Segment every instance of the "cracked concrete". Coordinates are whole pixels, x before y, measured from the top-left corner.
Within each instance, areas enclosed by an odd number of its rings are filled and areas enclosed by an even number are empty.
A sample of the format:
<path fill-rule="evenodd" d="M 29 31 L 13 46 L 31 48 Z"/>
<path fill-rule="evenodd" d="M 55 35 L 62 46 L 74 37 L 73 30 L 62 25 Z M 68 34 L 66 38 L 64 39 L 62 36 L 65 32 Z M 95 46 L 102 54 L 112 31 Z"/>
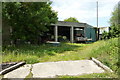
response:
<path fill-rule="evenodd" d="M 28 75 L 27 74 L 26 78 L 33 78 L 32 70 L 33 66 L 31 65 L 30 71 Z"/>
<path fill-rule="evenodd" d="M 24 78 L 22 79 L 27 78 L 51 78 L 53 77 L 65 75 L 74 76 L 85 74 L 97 73 L 101 73 L 105 72 L 102 68 L 98 66 L 91 60 L 78 60 L 74 61 L 66 61 L 50 62 L 38 63 L 31 65 L 32 64 L 27 64 L 22 67 L 19 68 L 8 73 L 4 75 L 4 78 Z"/>
<path fill-rule="evenodd" d="M 41 63 L 33 64 L 33 70 L 32 68 L 33 78 L 49 78 L 59 76 L 66 75 L 75 76 L 84 74 L 99 73 L 103 73 L 104 71 L 103 69 L 99 67 L 91 60 L 79 60 L 75 61 L 65 61 L 53 62 L 49 62 Z"/>

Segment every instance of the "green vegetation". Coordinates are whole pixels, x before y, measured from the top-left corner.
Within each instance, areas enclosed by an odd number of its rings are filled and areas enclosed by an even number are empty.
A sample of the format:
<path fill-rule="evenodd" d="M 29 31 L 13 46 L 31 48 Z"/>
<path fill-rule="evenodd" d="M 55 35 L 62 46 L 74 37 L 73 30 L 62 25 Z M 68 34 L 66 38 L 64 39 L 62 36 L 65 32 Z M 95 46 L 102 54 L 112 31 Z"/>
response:
<path fill-rule="evenodd" d="M 103 40 L 99 41 L 89 44 L 84 44 L 68 43 L 61 43 L 61 45 L 59 46 L 52 46 L 48 44 L 44 44 L 39 46 L 37 45 L 22 45 L 17 47 L 13 46 L 9 46 L 5 48 L 3 48 L 3 62 L 21 61 L 26 61 L 26 62 L 31 64 L 39 62 L 44 62 L 57 61 L 61 61 L 76 60 L 91 59 L 89 58 L 94 57 L 99 60 L 104 64 L 110 67 L 114 72 L 113 74 L 109 73 L 105 73 L 105 75 L 101 73 L 98 77 L 105 77 L 103 76 L 110 77 L 115 77 L 117 76 L 119 63 L 118 62 L 118 38 L 114 38 L 107 40 Z M 95 77 L 98 75 L 96 74 L 91 74 L 93 75 L 88 75 L 88 77 L 94 76 Z"/>
<path fill-rule="evenodd" d="M 13 46 L 8 46 L 8 47 L 3 49 L 3 62 L 19 61 L 26 61 L 26 62 L 31 64 L 34 63 L 40 62 L 53 61 L 59 61 L 59 56 L 60 56 L 66 53 L 66 55 L 69 51 L 69 53 L 73 51 L 74 52 L 80 48 L 82 48 L 82 47 L 86 45 L 84 44 L 77 44 L 65 43 L 61 43 L 61 45 L 59 46 L 55 46 L 47 44 L 39 45 L 41 46 L 35 45 L 29 45 Z M 62 59 L 64 58 L 64 56 L 61 60 L 64 60 L 66 59 Z M 54 60 L 53 58 L 54 56 Z M 70 61 L 70 58 L 69 59 Z"/>
<path fill-rule="evenodd" d="M 111 73 L 92 73 L 94 74 L 90 74 L 78 76 L 57 76 L 60 78 L 106 78 L 117 77 L 115 74 Z"/>
<path fill-rule="evenodd" d="M 120 17 L 120 3 L 118 3 L 115 7 L 113 13 L 112 11 L 112 16 L 110 20 L 110 25 L 111 23 L 110 29 L 111 27 L 110 33 L 111 38 L 112 37 L 116 37 L 120 36 L 120 28 L 119 30 L 120 24 L 119 25 Z"/>
<path fill-rule="evenodd" d="M 75 17 L 71 17 L 66 19 L 63 21 L 72 22 L 79 22 Z"/>
<path fill-rule="evenodd" d="M 120 68 L 119 70 L 120 63 L 118 61 L 118 38 L 111 38 L 113 39 L 99 41 L 94 43 L 84 47 L 86 47 L 85 53 L 86 51 L 87 53 L 86 52 L 84 56 L 86 58 L 94 57 L 99 60 L 104 64 L 111 68 L 114 72 L 115 73 L 106 73 L 92 74 L 85 75 L 79 76 L 61 76 L 61 78 L 105 78 L 118 77 L 118 75 L 120 71 Z"/>
<path fill-rule="evenodd" d="M 3 20 L 4 24 L 8 24 L 8 30 L 10 25 L 12 29 L 12 30 L 10 37 L 14 42 L 14 44 L 16 44 L 18 39 L 22 41 L 31 42 L 32 44 L 39 43 L 39 37 L 43 36 L 44 34 L 44 32 L 49 31 L 49 30 L 51 23 L 55 23 L 56 22 L 58 18 L 57 17 L 57 13 L 54 11 L 53 11 L 51 6 L 50 6 L 52 2 L 48 1 L 50 2 L 3 2 L 2 4 L 2 8 Z"/>
<path fill-rule="evenodd" d="M 103 38 L 104 39 L 109 38 L 107 39 L 111 38 L 118 37 L 120 36 L 120 28 L 119 30 L 120 26 L 120 22 L 119 24 L 120 20 L 120 1 L 115 7 L 112 13 L 112 15 L 110 19 L 110 30 L 107 34 L 107 32 L 105 32 L 102 34 Z"/>

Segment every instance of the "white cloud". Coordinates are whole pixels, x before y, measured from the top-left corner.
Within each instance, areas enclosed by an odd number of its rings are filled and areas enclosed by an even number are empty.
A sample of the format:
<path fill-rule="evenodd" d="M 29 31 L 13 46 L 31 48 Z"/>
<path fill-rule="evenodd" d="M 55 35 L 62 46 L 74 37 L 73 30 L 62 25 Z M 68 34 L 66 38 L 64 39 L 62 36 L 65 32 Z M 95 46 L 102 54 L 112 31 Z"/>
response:
<path fill-rule="evenodd" d="M 97 0 L 96 1 L 90 0 L 82 0 L 84 1 L 78 0 L 50 0 L 53 1 L 52 7 L 53 9 L 54 10 L 58 12 L 58 16 L 59 20 L 63 20 L 70 17 L 76 17 L 80 22 L 84 22 L 89 23 L 94 25 L 96 21 L 96 2 Z M 107 20 L 109 16 L 110 19 L 111 13 L 112 12 L 114 7 L 117 3 L 119 0 L 98 0 L 99 4 L 99 18 L 101 18 L 105 19 L 105 16 Z M 91 20 L 93 20 L 93 23 L 91 23 Z M 106 24 L 108 23 L 107 21 Z"/>

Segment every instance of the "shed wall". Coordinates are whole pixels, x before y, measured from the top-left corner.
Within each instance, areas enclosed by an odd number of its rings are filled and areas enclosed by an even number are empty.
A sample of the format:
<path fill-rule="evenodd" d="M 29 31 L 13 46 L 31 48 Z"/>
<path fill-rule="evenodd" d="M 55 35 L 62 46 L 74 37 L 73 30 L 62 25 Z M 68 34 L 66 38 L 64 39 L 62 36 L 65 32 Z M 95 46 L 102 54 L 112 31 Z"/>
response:
<path fill-rule="evenodd" d="M 88 25 L 87 24 L 84 30 L 85 30 L 85 37 L 89 38 L 88 39 L 92 38 L 92 41 L 96 41 L 96 31 L 92 26 Z"/>

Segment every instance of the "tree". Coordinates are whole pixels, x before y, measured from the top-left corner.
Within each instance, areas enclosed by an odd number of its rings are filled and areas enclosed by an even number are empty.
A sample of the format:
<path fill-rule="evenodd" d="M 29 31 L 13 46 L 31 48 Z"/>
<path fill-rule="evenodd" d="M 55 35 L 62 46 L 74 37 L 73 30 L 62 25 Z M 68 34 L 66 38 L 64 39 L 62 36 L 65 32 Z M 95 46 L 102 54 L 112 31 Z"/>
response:
<path fill-rule="evenodd" d="M 79 22 L 75 17 L 71 17 L 66 19 L 63 21 L 72 22 Z"/>
<path fill-rule="evenodd" d="M 111 37 L 116 37 L 120 36 L 120 28 L 119 30 L 120 26 L 120 22 L 119 24 L 120 20 L 120 3 L 118 3 L 117 7 L 116 5 L 114 11 L 112 13 L 112 17 L 110 19 L 110 28 L 111 30 L 110 31 Z"/>
<path fill-rule="evenodd" d="M 8 2 L 6 3 L 7 2 L 3 3 L 3 13 L 2 11 L 3 16 L 3 20 L 7 21 L 7 22 L 12 28 L 12 32 L 11 39 L 15 41 L 18 39 L 26 41 L 29 41 L 34 43 L 38 42 L 38 38 L 44 34 L 44 32 L 48 31 L 49 29 L 49 27 L 51 23 L 55 23 L 56 22 L 58 18 L 57 17 L 57 13 L 51 9 L 50 4 L 51 6 L 51 2 L 36 2 L 38 3 L 34 2 Z"/>

